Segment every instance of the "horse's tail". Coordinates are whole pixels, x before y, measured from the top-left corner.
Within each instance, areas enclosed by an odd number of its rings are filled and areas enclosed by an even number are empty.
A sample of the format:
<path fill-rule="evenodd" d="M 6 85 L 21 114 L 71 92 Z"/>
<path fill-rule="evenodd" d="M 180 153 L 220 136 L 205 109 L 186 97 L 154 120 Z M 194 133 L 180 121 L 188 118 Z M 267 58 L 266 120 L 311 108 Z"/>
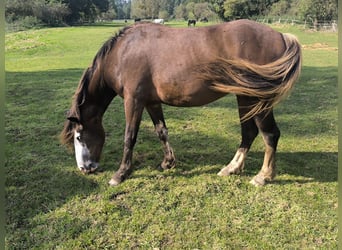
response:
<path fill-rule="evenodd" d="M 206 65 L 201 69 L 200 77 L 210 83 L 210 88 L 216 91 L 224 93 L 232 93 L 238 95 L 251 96 L 259 99 L 251 109 L 242 119 L 244 121 L 259 113 L 266 111 L 270 111 L 281 99 L 288 95 L 294 84 L 300 75 L 302 58 L 301 47 L 296 37 L 290 34 L 282 34 L 286 45 L 286 49 L 283 55 L 275 61 L 264 65 L 260 65 L 240 59 L 234 59 L 230 60 L 221 58 L 214 62 Z"/>

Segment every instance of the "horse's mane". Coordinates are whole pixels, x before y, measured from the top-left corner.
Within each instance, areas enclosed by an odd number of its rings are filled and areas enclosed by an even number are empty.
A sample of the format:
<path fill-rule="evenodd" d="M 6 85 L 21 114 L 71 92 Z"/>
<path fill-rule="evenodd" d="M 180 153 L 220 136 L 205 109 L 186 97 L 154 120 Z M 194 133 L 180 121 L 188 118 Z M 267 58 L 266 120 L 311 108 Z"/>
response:
<path fill-rule="evenodd" d="M 102 46 L 95 56 L 93 62 L 92 67 L 96 66 L 96 63 L 100 60 L 104 59 L 106 56 L 112 49 L 115 45 L 118 39 L 126 34 L 128 30 L 132 28 L 134 26 L 127 26 L 122 29 L 121 29 L 113 36 L 106 41 Z M 93 69 L 95 70 L 97 68 Z"/>
<path fill-rule="evenodd" d="M 120 30 L 113 36 L 111 37 L 104 43 L 95 56 L 90 67 L 89 67 L 84 71 L 74 95 L 72 99 L 71 109 L 68 112 L 67 117 L 74 117 L 80 120 L 80 114 L 79 107 L 84 103 L 88 89 L 90 83 L 93 78 L 95 72 L 101 70 L 101 63 L 112 49 L 113 49 L 117 41 L 126 34 L 129 29 L 135 25 L 131 26 L 127 26 Z M 71 145 L 73 142 L 73 135 L 74 123 L 67 119 L 64 124 L 64 127 L 60 135 L 60 140 L 62 144 Z M 103 79 L 99 79 L 99 83 L 100 85 Z M 99 75 L 102 78 L 102 74 Z"/>

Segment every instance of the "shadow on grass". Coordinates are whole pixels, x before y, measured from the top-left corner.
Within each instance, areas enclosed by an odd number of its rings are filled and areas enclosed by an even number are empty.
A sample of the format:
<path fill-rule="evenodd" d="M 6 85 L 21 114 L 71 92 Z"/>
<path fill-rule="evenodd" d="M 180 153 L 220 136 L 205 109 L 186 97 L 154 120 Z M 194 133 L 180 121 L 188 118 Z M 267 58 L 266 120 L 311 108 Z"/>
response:
<path fill-rule="evenodd" d="M 206 137 L 206 140 L 210 140 L 211 144 L 207 147 L 203 147 L 202 143 L 206 143 L 202 139 L 194 140 L 191 148 L 176 142 L 181 139 L 177 137 L 172 137 L 171 141 L 174 148 L 177 162 L 175 169 L 171 171 L 164 171 L 162 175 L 168 176 L 193 178 L 193 177 L 206 174 L 215 175 L 232 159 L 237 148 L 230 145 L 227 146 L 228 142 L 216 137 Z M 310 183 L 311 182 L 337 182 L 338 170 L 337 162 L 338 156 L 338 152 L 277 152 L 276 156 L 277 172 L 277 176 L 282 178 L 277 178 L 271 183 L 276 184 Z M 145 144 L 145 149 L 150 148 L 151 152 L 146 152 L 137 145 L 136 156 L 134 160 L 134 165 L 138 169 L 142 169 L 149 166 L 156 169 L 157 165 L 162 160 L 163 156 L 159 143 L 147 147 Z M 260 170 L 263 162 L 264 152 L 253 152 L 253 149 L 247 156 L 243 175 L 251 178 L 257 174 Z M 111 159 L 106 160 L 110 162 L 104 162 L 105 171 L 114 171 L 113 166 Z M 132 178 L 146 177 L 151 179 L 155 178 L 154 174 L 149 173 L 148 175 L 133 173 Z M 193 137 L 190 133 L 186 132 L 183 137 Z M 116 158 L 114 163 L 119 163 L 120 159 Z M 153 150 L 154 159 L 149 155 Z M 286 180 L 281 176 L 291 176 Z M 148 143 L 144 140 L 144 144 Z"/>
<path fill-rule="evenodd" d="M 77 172 L 73 156 L 67 153 L 65 149 L 59 144 L 58 135 L 62 129 L 65 111 L 70 103 L 75 88 L 82 73 L 83 69 L 71 69 L 40 72 L 6 72 L 5 136 L 6 140 L 5 150 L 6 154 L 5 160 L 6 186 L 6 223 L 9 232 L 26 227 L 30 224 L 30 218 L 34 218 L 37 214 L 46 213 L 60 207 L 75 196 L 87 196 L 96 190 L 98 184 L 89 177 Z"/>

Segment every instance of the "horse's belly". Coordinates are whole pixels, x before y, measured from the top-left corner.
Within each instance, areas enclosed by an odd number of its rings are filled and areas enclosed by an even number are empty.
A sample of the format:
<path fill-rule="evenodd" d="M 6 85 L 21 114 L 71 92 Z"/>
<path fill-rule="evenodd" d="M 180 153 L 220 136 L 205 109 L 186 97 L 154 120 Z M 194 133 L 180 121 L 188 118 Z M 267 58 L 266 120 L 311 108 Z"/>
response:
<path fill-rule="evenodd" d="M 186 84 L 182 85 L 178 84 L 168 84 L 163 87 L 157 91 L 160 99 L 163 103 L 173 106 L 187 107 L 196 106 L 201 106 L 212 102 L 226 95 L 224 94 L 213 91 L 206 86 L 202 84 L 196 84 L 194 87 L 194 84 Z"/>

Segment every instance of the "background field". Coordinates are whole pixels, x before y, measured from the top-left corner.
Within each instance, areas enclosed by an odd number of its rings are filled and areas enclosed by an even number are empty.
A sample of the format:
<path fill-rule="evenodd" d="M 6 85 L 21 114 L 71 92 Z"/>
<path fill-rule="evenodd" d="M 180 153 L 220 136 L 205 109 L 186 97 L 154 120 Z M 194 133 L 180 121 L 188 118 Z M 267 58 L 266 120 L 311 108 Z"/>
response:
<path fill-rule="evenodd" d="M 99 172 L 93 175 L 83 175 L 77 170 L 73 154 L 59 144 L 58 135 L 63 125 L 65 112 L 69 107 L 72 96 L 82 73 L 104 41 L 118 30 L 122 24 L 112 24 L 100 26 L 75 27 L 35 30 L 6 34 L 6 91 L 5 130 L 7 143 L 5 148 L 6 158 L 6 248 L 11 249 L 238 249 L 337 249 L 337 33 L 310 32 L 295 26 L 273 26 L 277 30 L 296 34 L 303 45 L 304 64 L 301 77 L 290 97 L 277 106 L 275 113 L 282 135 L 279 144 L 277 159 L 278 175 L 274 182 L 262 188 L 256 188 L 248 183 L 261 167 L 264 150 L 262 140 L 258 138 L 253 145 L 242 176 L 219 177 L 215 174 L 232 158 L 240 142 L 240 133 L 235 96 L 229 96 L 209 105 L 198 108 L 183 108 L 164 107 L 171 141 L 178 161 L 175 169 L 160 173 L 155 167 L 162 158 L 161 146 L 153 131 L 152 123 L 145 113 L 134 155 L 135 171 L 131 178 L 118 187 L 109 187 L 107 183 L 119 164 L 122 155 L 124 124 L 124 116 L 121 99 L 115 99 L 105 115 L 104 121 L 107 137 Z M 175 27 L 186 23 L 173 23 Z"/>

